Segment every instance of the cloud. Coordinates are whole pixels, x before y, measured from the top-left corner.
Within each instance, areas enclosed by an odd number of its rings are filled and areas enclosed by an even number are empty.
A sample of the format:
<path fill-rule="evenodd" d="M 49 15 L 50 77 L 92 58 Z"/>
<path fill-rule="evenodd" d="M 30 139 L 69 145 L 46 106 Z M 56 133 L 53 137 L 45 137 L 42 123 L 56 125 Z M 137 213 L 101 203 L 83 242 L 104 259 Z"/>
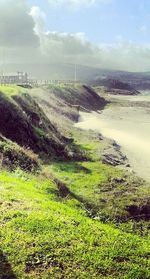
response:
<path fill-rule="evenodd" d="M 90 63 L 91 57 L 93 61 L 94 55 L 94 51 L 95 47 L 87 40 L 84 34 L 85 33 L 79 33 L 71 34 L 55 32 L 46 32 L 48 33 L 41 34 L 40 38 L 41 42 L 41 53 L 43 57 L 43 59 L 49 63 L 74 63 L 85 64 Z"/>
<path fill-rule="evenodd" d="M 34 21 L 31 15 L 29 15 L 29 9 L 27 5 L 25 0 L 14 0 L 16 1 L 10 0 L 1 0 L 0 3 L 0 46 L 7 47 L 29 46 L 29 47 L 33 46 L 34 47 L 38 46 L 38 38 L 35 33 L 34 30 Z"/>
<path fill-rule="evenodd" d="M 141 46 L 125 40 L 121 35 L 117 36 L 115 44 L 105 44 L 101 43 L 97 46 L 91 43 L 88 39 L 84 33 L 63 33 L 55 31 L 45 31 L 45 16 L 42 12 L 38 7 L 33 7 L 31 13 L 34 19 L 37 33 L 40 39 L 40 43 L 41 59 L 45 63 L 75 63 L 92 66 L 103 68 L 117 69 L 131 71 L 146 71 L 150 69 L 150 46 Z"/>
<path fill-rule="evenodd" d="M 32 16 L 32 17 L 34 21 L 35 27 L 34 25 L 34 30 L 37 35 L 40 35 L 43 31 L 44 33 L 45 25 L 46 16 L 45 13 L 37 6 L 33 6 L 30 11 L 29 15 Z"/>
<path fill-rule="evenodd" d="M 43 69 L 48 69 L 47 65 L 54 63 L 74 63 L 96 67 L 134 71 L 146 71 L 150 70 L 150 45 L 144 46 L 135 44 L 127 41 L 119 35 L 116 39 L 116 43 L 107 45 L 100 42 L 99 46 L 91 43 L 83 32 L 73 33 L 69 33 L 46 30 L 46 15 L 42 12 L 40 8 L 35 6 L 30 9 L 27 5 L 25 0 L 0 0 L 0 58 L 1 64 L 8 63 L 23 63 L 36 65 L 40 63 L 43 64 Z M 91 1 L 94 5 L 97 1 Z M 83 5 L 85 1 L 80 1 Z"/>
<path fill-rule="evenodd" d="M 69 33 L 53 31 L 45 31 L 45 14 L 41 11 L 39 7 L 32 7 L 30 14 L 33 18 L 35 22 L 35 31 L 38 36 L 39 36 L 40 40 L 40 44 L 41 54 L 46 61 L 51 62 L 59 61 L 62 62 L 77 61 L 82 60 L 82 57 L 86 57 L 87 55 L 91 55 L 93 52 L 93 47 L 86 37 L 86 36 L 83 32 L 73 33 Z"/>
<path fill-rule="evenodd" d="M 84 33 L 77 33 L 73 34 L 54 32 L 48 32 L 44 35 L 45 43 L 45 48 L 47 48 L 47 53 L 52 52 L 57 50 L 58 53 L 65 56 L 81 55 L 85 55 L 92 52 L 92 45 L 88 41 L 86 38 Z"/>
<path fill-rule="evenodd" d="M 149 71 L 150 69 L 150 46 L 145 46 L 134 44 L 133 42 L 129 42 L 124 40 L 113 45 L 107 45 L 103 46 L 103 45 L 99 46 L 99 47 L 101 54 L 101 66 L 105 65 L 106 68 L 117 69 L 129 71 L 134 71 L 138 72 L 139 71 Z"/>
<path fill-rule="evenodd" d="M 78 9 L 84 7 L 89 7 L 100 4 L 108 4 L 112 2 L 114 0 L 48 0 L 48 2 L 51 6 L 56 7 L 65 7 L 69 8 Z"/>

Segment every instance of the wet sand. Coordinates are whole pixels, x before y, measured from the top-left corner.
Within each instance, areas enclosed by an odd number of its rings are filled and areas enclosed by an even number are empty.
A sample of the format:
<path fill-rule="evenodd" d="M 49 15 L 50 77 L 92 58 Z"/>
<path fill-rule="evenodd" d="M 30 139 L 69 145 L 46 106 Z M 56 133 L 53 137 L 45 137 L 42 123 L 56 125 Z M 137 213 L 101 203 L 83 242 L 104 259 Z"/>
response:
<path fill-rule="evenodd" d="M 80 122 L 76 124 L 76 126 L 85 129 L 89 129 L 96 130 L 102 133 L 104 136 L 115 140 L 121 147 L 122 152 L 126 155 L 132 168 L 137 174 L 139 176 L 149 181 L 150 181 L 150 95 L 130 96 L 107 96 L 113 103 L 99 114 L 95 112 L 90 113 L 81 113 Z"/>

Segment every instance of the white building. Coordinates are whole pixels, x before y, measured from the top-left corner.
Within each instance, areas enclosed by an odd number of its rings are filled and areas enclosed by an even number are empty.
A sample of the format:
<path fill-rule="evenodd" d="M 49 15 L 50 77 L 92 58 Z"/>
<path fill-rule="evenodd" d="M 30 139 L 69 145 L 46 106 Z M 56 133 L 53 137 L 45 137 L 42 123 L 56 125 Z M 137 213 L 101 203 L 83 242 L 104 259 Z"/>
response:
<path fill-rule="evenodd" d="M 28 74 L 23 72 L 18 72 L 16 73 L 8 74 L 4 74 L 0 75 L 0 84 L 24 84 L 28 83 Z"/>

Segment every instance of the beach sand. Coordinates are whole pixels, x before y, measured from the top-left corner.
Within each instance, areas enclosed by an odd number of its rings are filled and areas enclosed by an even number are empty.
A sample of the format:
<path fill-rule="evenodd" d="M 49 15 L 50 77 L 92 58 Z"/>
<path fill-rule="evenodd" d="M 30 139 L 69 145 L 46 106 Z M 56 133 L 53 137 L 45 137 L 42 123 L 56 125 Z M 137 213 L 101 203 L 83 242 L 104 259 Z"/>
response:
<path fill-rule="evenodd" d="M 130 96 L 111 96 L 107 97 L 113 102 L 109 106 L 99 113 L 94 112 L 90 113 L 85 113 L 81 112 L 79 124 L 78 122 L 75 126 L 85 129 L 90 129 L 98 131 L 104 136 L 115 140 L 121 147 L 122 152 L 126 155 L 133 170 L 139 176 L 149 181 L 150 181 L 150 95 Z"/>

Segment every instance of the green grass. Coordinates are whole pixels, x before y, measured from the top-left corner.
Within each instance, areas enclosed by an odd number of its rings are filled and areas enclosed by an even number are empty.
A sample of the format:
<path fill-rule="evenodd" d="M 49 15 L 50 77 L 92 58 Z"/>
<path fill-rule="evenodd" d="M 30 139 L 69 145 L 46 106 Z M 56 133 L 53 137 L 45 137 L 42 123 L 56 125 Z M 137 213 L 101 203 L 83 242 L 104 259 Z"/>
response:
<path fill-rule="evenodd" d="M 0 92 L 2 92 L 8 96 L 11 96 L 16 95 L 20 93 L 27 93 L 28 91 L 28 89 L 22 88 L 20 86 L 14 85 L 0 85 Z"/>
<path fill-rule="evenodd" d="M 40 278 L 44 279 L 53 278 L 90 278 L 102 278 L 133 279 L 150 278 L 150 273 L 149 269 L 150 265 L 149 259 L 150 241 L 133 235 L 124 233 L 109 226 L 88 218 L 82 204 L 78 201 L 74 199 L 61 199 L 58 195 L 58 191 L 55 185 L 50 181 L 41 177 L 36 177 L 25 174 L 20 171 L 14 173 L 0 172 L 0 182 L 1 194 L 0 199 L 1 233 L 1 250 L 0 255 L 2 264 L 1 271 L 2 278 L 13 278 L 11 270 L 19 278 Z M 6 256 L 9 263 L 9 269 L 6 261 Z"/>
<path fill-rule="evenodd" d="M 86 156 L 87 160 L 83 162 L 80 161 L 76 162 L 57 162 L 50 165 L 52 166 L 45 166 L 45 171 L 48 173 L 52 173 L 62 181 L 73 195 L 79 200 L 83 202 L 92 217 L 95 217 L 106 222 L 113 221 L 124 220 L 130 218 L 127 208 L 131 205 L 135 204 L 140 207 L 147 202 L 150 193 L 149 186 L 140 179 L 128 174 L 124 171 L 118 168 L 102 163 L 101 159 L 101 155 L 104 149 L 108 147 L 108 142 L 99 139 L 99 136 L 93 133 L 93 135 L 89 137 L 89 132 L 85 132 L 74 130 L 72 135 L 76 140 L 74 141 Z"/>
<path fill-rule="evenodd" d="M 46 136 L 46 132 L 42 130 L 42 129 L 38 127 L 34 127 L 34 130 L 36 134 L 40 137 Z"/>
<path fill-rule="evenodd" d="M 149 186 L 143 187 L 142 183 L 135 178 L 126 176 L 124 172 L 116 168 L 101 163 L 101 154 L 103 150 L 107 145 L 106 141 L 101 141 L 94 133 L 89 138 L 88 133 L 75 130 L 71 131 L 74 141 L 82 151 L 87 156 L 87 160 L 83 162 L 79 161 L 75 162 L 54 162 L 49 166 L 43 167 L 43 174 L 32 175 L 25 173 L 19 169 L 12 173 L 5 171 L 0 171 L 0 278 L 37 279 L 85 279 L 146 279 L 150 278 L 150 240 L 149 236 L 139 236 L 123 232 L 124 223 L 120 230 L 115 228 L 115 224 L 103 224 L 100 220 L 115 220 L 115 218 L 122 218 L 127 215 L 126 206 L 135 202 L 143 203 L 142 197 L 149 197 Z M 60 189 L 50 180 L 53 174 L 67 186 L 71 193 L 65 198 L 61 197 Z M 43 130 L 35 130 L 41 136 L 43 136 Z M 125 180 L 116 183 L 117 178 Z"/>
<path fill-rule="evenodd" d="M 100 162 L 80 162 L 76 163 L 72 162 L 73 163 L 57 163 L 53 164 L 51 168 L 46 166 L 46 171 L 50 170 L 57 177 L 66 184 L 68 188 L 77 198 L 77 199 L 82 201 L 90 212 L 91 216 L 96 216 L 103 220 L 111 219 L 110 220 L 117 218 L 121 219 L 129 215 L 125 209 L 126 205 L 128 205 L 133 202 L 133 197 L 135 200 L 134 190 L 129 198 L 128 191 L 131 191 L 131 187 L 127 191 L 125 183 L 114 184 L 110 182 L 111 178 L 115 179 L 123 177 L 123 172 L 110 166 L 106 166 Z"/>

